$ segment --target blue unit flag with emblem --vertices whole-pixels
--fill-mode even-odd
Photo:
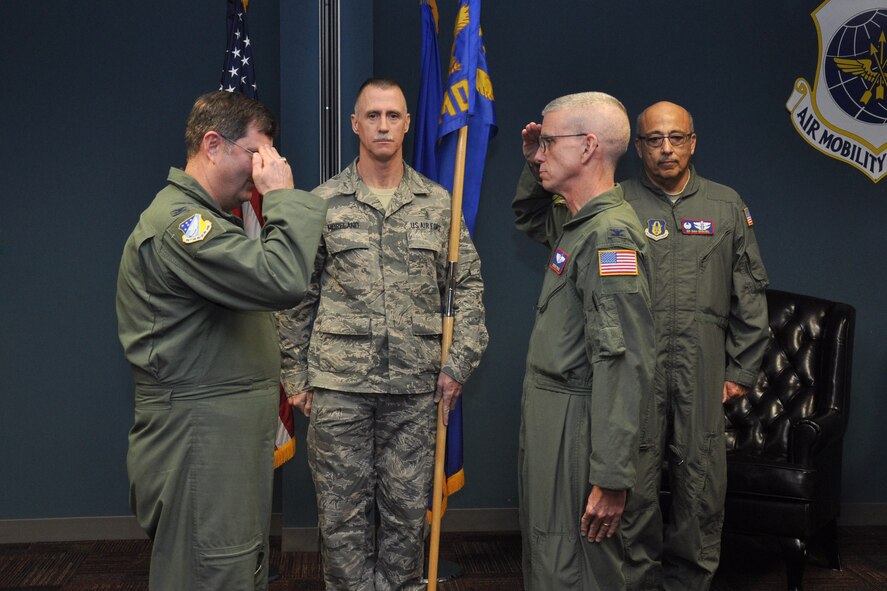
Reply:
[[[453,191],[458,129],[469,126],[463,187],[462,214],[469,232],[473,237],[488,142],[497,130],[492,87],[487,70],[485,48],[482,43],[480,24],[480,0],[461,0],[454,32],[454,41],[446,90],[441,87],[437,38],[438,11],[435,0],[421,0],[422,22],[422,59],[417,131],[413,164],[417,171]],[[443,510],[448,496],[464,487],[462,397],[449,414],[444,465]],[[433,495],[429,494],[429,520]]]
[[[481,184],[489,139],[496,134],[497,128],[493,89],[488,70],[480,22],[481,0],[461,0],[455,26],[453,48],[449,66],[448,79],[444,91],[438,135],[440,142],[438,153],[438,181],[452,192],[459,129],[468,125],[468,135],[463,194],[463,213],[468,230],[473,233],[478,208]]]

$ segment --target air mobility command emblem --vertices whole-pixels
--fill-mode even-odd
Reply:
[[[645,230],[645,235],[649,238],[656,241],[666,238],[669,234],[666,224],[664,219],[649,219],[647,222],[647,226]]]
[[[804,78],[798,78],[786,105],[795,128],[808,144],[827,155],[857,168],[877,183],[887,174],[887,0],[825,0],[812,14],[818,35],[819,55],[814,86],[810,85]]]
[[[189,244],[203,240],[213,227],[211,222],[203,219],[201,214],[198,213],[193,215],[180,224],[179,228],[182,232],[182,243]]]

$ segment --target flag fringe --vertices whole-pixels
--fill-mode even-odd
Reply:
[[[286,444],[274,450],[274,469],[276,469],[294,457],[296,450],[296,443],[295,438],[291,438]]]

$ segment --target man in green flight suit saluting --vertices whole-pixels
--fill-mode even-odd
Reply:
[[[184,170],[171,168],[166,184],[143,214],[124,247],[119,271],[116,302],[119,336],[135,379],[135,423],[130,432],[127,462],[131,507],[153,543],[149,586],[151,590],[236,589],[267,590],[268,541],[272,493],[274,436],[277,418],[280,357],[272,311],[296,305],[307,289],[326,211],[324,202],[313,194],[294,190],[292,170],[271,144],[276,125],[272,114],[263,104],[237,93],[213,92],[196,99],[186,127],[187,162]],[[241,220],[228,212],[250,199],[254,187],[263,194],[266,222],[259,240],[246,236]]]
[[[635,484],[641,412],[650,393],[654,347],[653,322],[650,309],[649,260],[642,226],[614,179],[616,164],[627,149],[631,129],[623,104],[607,94],[591,92],[559,97],[544,108],[542,126],[530,122],[523,131],[523,152],[528,162],[513,202],[517,227],[551,249],[529,345],[523,395],[519,458],[519,488],[525,588],[529,591],[618,590],[626,587],[622,571],[623,547],[619,526],[628,490]]]

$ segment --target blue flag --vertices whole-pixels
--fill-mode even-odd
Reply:
[[[438,171],[436,152],[439,117],[441,107],[442,89],[440,69],[440,56],[438,42],[438,13],[435,0],[421,0],[422,20],[422,45],[419,98],[416,113],[416,130],[414,144],[413,167],[422,174],[431,179],[437,181]]]
[[[457,138],[459,127],[469,126],[463,194],[463,216],[469,231],[473,236],[488,141],[496,131],[496,125],[492,86],[488,74],[480,27],[480,0],[462,0],[455,25],[453,52],[451,58],[446,93],[441,89],[439,66],[440,62],[437,38],[437,9],[435,0],[421,0],[423,34],[422,61],[417,130],[414,153],[414,168],[451,191],[453,187]],[[462,399],[458,398],[453,411],[449,412],[444,465],[443,510],[448,496],[464,487]],[[429,509],[433,502],[429,496]]]
[[[488,142],[497,130],[493,89],[488,70],[480,22],[481,0],[461,0],[454,31],[454,40],[447,81],[442,103],[440,124],[438,132],[440,143],[437,155],[438,159],[439,183],[452,191],[458,133],[459,128],[468,126],[468,136],[463,195],[463,214],[469,232],[473,234],[477,212]]]

